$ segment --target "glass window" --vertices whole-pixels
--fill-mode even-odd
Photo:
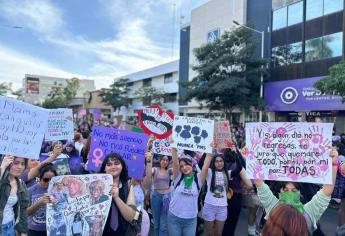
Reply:
[[[296,3],[295,3],[288,6],[288,26],[293,25],[299,23],[301,23],[303,20],[303,1],[301,1]]]
[[[338,33],[337,33],[329,35],[323,37],[323,58],[328,58],[333,57],[342,56],[342,44],[343,34],[344,33],[340,32]]]
[[[177,98],[177,94],[175,93],[171,93],[173,94],[166,94],[164,98],[164,103],[169,103],[176,102]]]
[[[310,61],[317,60],[322,58],[322,37],[318,38],[312,39],[309,40],[306,40],[305,47],[305,61]]]
[[[164,77],[164,83],[171,83],[173,80],[173,73],[167,73],[169,74],[165,74]]]
[[[143,82],[143,87],[147,87],[151,86],[152,82],[151,84],[152,80],[151,78],[147,78],[149,79],[144,79]]]
[[[286,52],[286,60],[288,64],[297,63],[303,62],[302,61],[302,42],[298,42],[296,43],[292,43],[294,44],[287,45]]]
[[[281,66],[285,65],[286,59],[286,47],[284,46],[280,46],[272,48],[272,66],[275,67]]]
[[[287,7],[283,7],[283,8],[278,9],[273,12],[273,24],[272,29],[275,30],[286,27],[287,25]]]
[[[339,11],[343,10],[343,0],[324,0],[324,15],[325,15]]]
[[[306,20],[315,19],[313,18],[321,17],[323,14],[323,0],[307,0],[306,9]]]

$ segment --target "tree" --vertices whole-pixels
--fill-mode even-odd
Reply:
[[[345,102],[345,61],[342,61],[338,64],[334,65],[329,69],[330,73],[330,75],[320,80],[314,84],[314,87],[319,90],[323,93],[328,94],[333,94],[338,95],[342,97],[342,101]]]
[[[75,77],[67,81],[67,85],[63,90],[63,94],[64,92],[66,107],[70,101],[75,98],[78,90],[80,86],[80,83],[78,78]]]
[[[42,104],[42,107],[51,109],[56,108],[60,108],[65,107],[66,103],[66,101],[64,93],[64,89],[61,83],[59,84],[55,81],[53,86],[52,87],[50,92],[47,97]]]
[[[230,32],[226,32],[218,39],[211,43],[204,45],[199,48],[194,49],[194,53],[196,58],[197,64],[192,67],[197,72],[197,76],[190,81],[180,83],[187,88],[187,94],[185,99],[188,101],[195,99],[211,110],[223,110],[226,116],[231,122],[231,115],[234,108],[241,108],[248,109],[253,106],[259,106],[263,103],[259,96],[260,86],[260,81],[259,77],[261,73],[265,73],[266,69],[262,70],[261,66],[266,65],[264,61],[253,56],[257,46],[257,41],[253,39],[251,33],[248,29],[241,27]]]
[[[8,91],[12,90],[10,89],[10,85],[5,82],[1,82],[3,83],[0,83],[0,95],[6,95]]]
[[[56,108],[67,107],[71,100],[75,98],[80,85],[79,80],[79,79],[75,77],[67,81],[67,84],[64,88],[61,83],[59,85],[56,81],[52,87],[50,92],[47,97],[42,104],[43,107],[48,108]]]
[[[129,92],[128,85],[129,79],[125,78],[121,78],[121,79],[114,81],[114,83],[110,85],[110,89],[102,89],[99,95],[102,99],[102,101],[111,106],[114,110],[119,112],[121,107],[123,106],[127,107],[129,105],[130,101],[127,96],[128,90]]]
[[[142,100],[144,106],[153,105],[157,105],[161,106],[164,102],[165,94],[161,91],[154,87],[144,87],[140,89],[138,89],[135,93],[135,94],[138,98]]]

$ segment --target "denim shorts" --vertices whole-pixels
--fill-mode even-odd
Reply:
[[[12,220],[11,222],[10,222],[6,224],[2,224],[2,228],[1,235],[4,236],[15,236],[14,223]]]

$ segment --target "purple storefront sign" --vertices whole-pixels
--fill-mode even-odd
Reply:
[[[88,170],[94,171],[98,172],[104,159],[108,154],[112,152],[117,153],[122,156],[127,165],[128,169],[128,175],[136,179],[142,179],[144,175],[145,163],[145,155],[148,138],[147,134],[142,134],[133,132],[100,126],[93,126],[92,133],[91,144],[89,156],[88,166]]]
[[[342,103],[341,97],[333,95],[327,95],[321,94],[321,92],[313,87],[315,82],[319,81],[322,77],[315,77],[311,78],[302,79],[294,80],[290,80],[275,82],[271,82],[265,83],[264,88],[264,98],[266,102],[267,107],[267,111],[322,111],[341,110],[345,110],[345,104]]]

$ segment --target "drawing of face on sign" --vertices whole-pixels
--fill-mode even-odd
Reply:
[[[67,176],[63,178],[61,182],[63,185],[63,186],[67,188],[68,190],[69,195],[73,198],[78,197],[85,195],[86,191],[86,186],[84,182],[80,179],[74,176]]]
[[[172,132],[173,122],[174,118],[174,114],[171,112],[165,112],[158,106],[149,106],[138,112],[139,122],[141,127],[144,131],[146,134],[151,135],[151,134],[155,136],[156,138],[160,139],[164,139],[170,136]]]
[[[86,220],[89,225],[89,232],[88,236],[101,236],[103,232],[103,226],[105,221],[105,217],[102,215],[95,215],[93,216],[88,216],[87,215]]]
[[[108,200],[109,197],[108,196],[104,194],[105,186],[104,182],[101,180],[98,180],[91,182],[89,186],[90,198],[91,204],[97,204],[105,201]]]

